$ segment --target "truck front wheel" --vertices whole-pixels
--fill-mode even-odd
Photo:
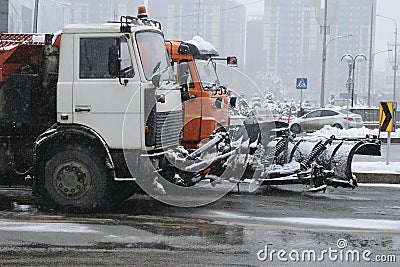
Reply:
[[[71,208],[81,210],[90,210],[97,207],[103,207],[107,202],[107,194],[109,193],[110,181],[108,173],[105,167],[105,163],[98,154],[93,151],[77,147],[75,148],[62,151],[49,158],[45,165],[44,178],[44,186],[50,201],[58,206],[66,208]]]

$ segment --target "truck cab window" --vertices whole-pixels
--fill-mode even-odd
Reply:
[[[136,32],[136,38],[138,46],[139,53],[145,77],[149,82],[155,74],[160,74],[164,80],[174,80],[169,56],[167,50],[165,46],[164,39],[162,35],[154,32]]]
[[[200,82],[202,83],[204,89],[206,90],[210,90],[215,87],[219,87],[220,86],[220,82],[217,74],[214,63],[215,64],[212,60],[196,59],[195,61],[200,78]]]
[[[190,71],[189,62],[185,61],[181,61],[178,66],[177,71],[178,72],[176,77],[178,78],[179,85],[185,87],[186,89],[189,88],[189,84],[193,82],[192,77]]]
[[[121,38],[120,45],[120,49],[121,69],[120,67],[121,78],[130,78],[134,77],[134,70],[130,53],[127,40],[126,38]]]
[[[110,75],[108,67],[108,52],[111,46],[118,44],[120,38],[110,37],[103,37],[99,38],[80,38],[80,47],[79,70],[79,79],[111,79],[115,78]]]

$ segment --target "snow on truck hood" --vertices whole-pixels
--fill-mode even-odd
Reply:
[[[204,40],[202,37],[198,36],[194,36],[192,40],[186,41],[185,42],[193,45],[197,47],[200,53],[201,54],[206,55],[210,54],[213,55],[217,55],[219,54],[216,48],[210,43]]]

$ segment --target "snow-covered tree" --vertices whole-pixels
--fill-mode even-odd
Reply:
[[[262,106],[262,102],[260,97],[255,93],[253,96],[253,98],[251,100],[251,105],[253,109],[260,109]]]
[[[335,101],[336,103],[335,96],[334,95],[330,95],[328,102],[328,105],[331,106],[335,106]]]
[[[267,73],[260,71],[256,73],[256,79],[261,91],[266,95],[267,93],[271,93],[275,94],[278,98],[282,98],[285,96],[281,93],[284,92],[281,78],[278,76],[272,73]]]

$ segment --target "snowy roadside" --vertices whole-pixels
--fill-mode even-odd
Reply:
[[[333,127],[329,126],[325,126],[324,128],[308,135],[313,136],[320,136],[329,137],[333,135],[337,137],[350,137],[365,138],[367,134],[371,135],[375,135],[378,136],[379,134],[379,130],[377,129],[369,129],[365,127],[359,128],[354,128],[346,130],[344,129],[340,129]],[[391,133],[391,137],[394,138],[400,138],[400,131],[395,132],[397,133]],[[382,132],[381,134],[380,132],[380,138],[387,138],[387,134],[386,132]]]
[[[386,165],[386,162],[353,162],[352,165],[352,171],[355,173],[370,173],[391,174],[399,174],[400,176],[400,162],[393,162],[389,164],[391,165]]]

